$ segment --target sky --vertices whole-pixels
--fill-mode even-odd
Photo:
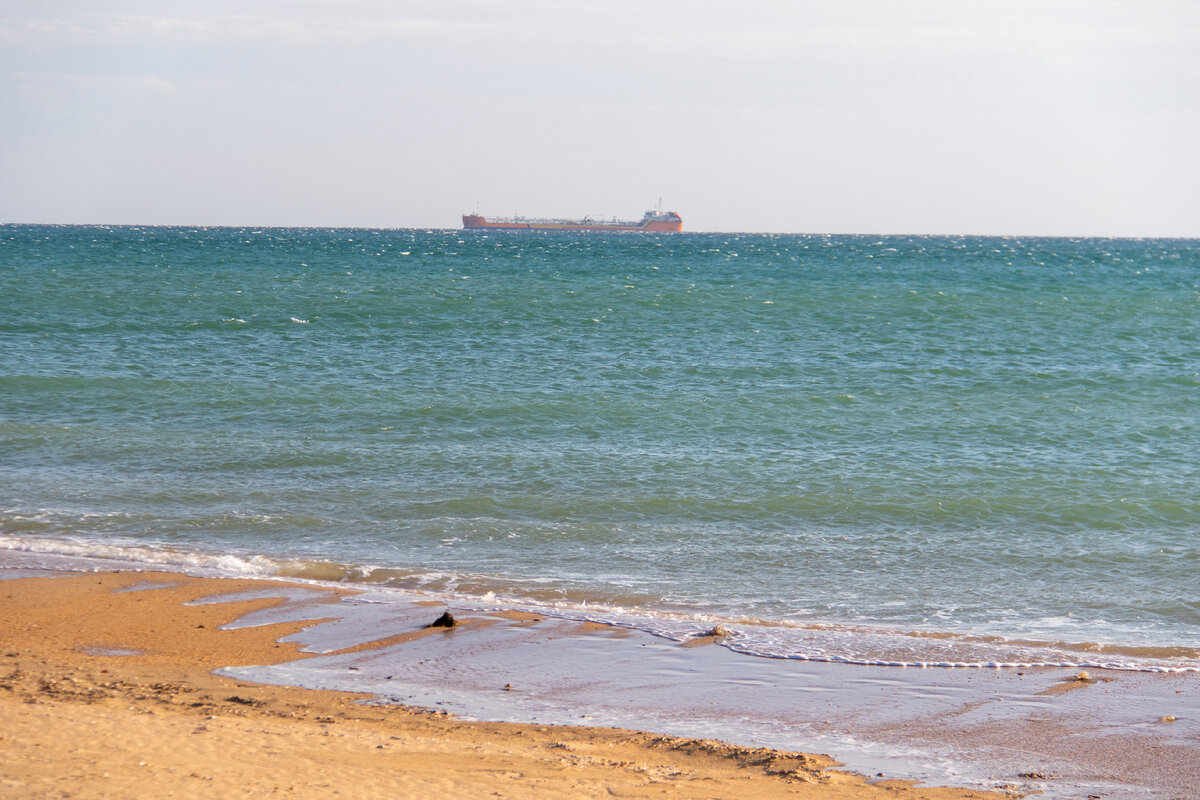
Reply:
[[[458,228],[462,214],[636,218],[659,203],[682,214],[686,230],[766,232],[1200,237],[1200,4],[1194,0],[574,0],[565,3],[536,0],[0,0],[0,222]]]

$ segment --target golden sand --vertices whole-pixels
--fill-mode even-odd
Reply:
[[[0,581],[0,798],[232,798],[274,796],[302,798],[774,798],[905,798],[909,799],[994,798],[1006,795],[978,791],[921,787],[902,781],[876,782],[839,770],[830,758],[613,729],[468,722],[415,709],[362,705],[360,695],[260,685],[212,675],[219,667],[268,664],[305,657],[294,645],[276,641],[313,621],[228,630],[218,628],[250,611],[278,602],[271,599],[189,606],[188,601],[245,590],[279,587],[278,583],[147,573],[107,573]]]

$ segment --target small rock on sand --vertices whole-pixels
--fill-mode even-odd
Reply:
[[[447,611],[434,621],[427,627],[442,627],[451,628],[455,626],[456,622],[453,616]]]

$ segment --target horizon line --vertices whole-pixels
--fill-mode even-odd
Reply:
[[[570,231],[548,230],[480,229],[470,235],[500,233],[507,235],[545,234],[554,235],[577,233],[604,235],[626,235],[673,236],[694,234],[717,235],[805,236],[822,237],[831,236],[1010,238],[1143,240],[1148,239],[1200,240],[1200,234],[1065,234],[933,232],[920,233],[904,232],[891,232],[749,231],[727,230],[686,230],[675,232],[620,231]],[[319,225],[220,223],[207,224],[203,223],[28,222],[0,221],[0,227],[28,226],[49,227],[138,228],[181,228],[287,230],[341,230],[392,231],[413,230],[459,232],[471,230],[462,227],[422,226]]]

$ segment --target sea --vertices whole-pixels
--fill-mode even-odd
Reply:
[[[616,625],[679,641],[721,627],[721,645],[748,656],[872,665],[974,667],[1061,665],[1158,672],[1200,671],[1200,240],[694,233],[668,235],[455,230],[0,225],[0,554],[65,556],[414,593],[467,607],[515,609]]]

